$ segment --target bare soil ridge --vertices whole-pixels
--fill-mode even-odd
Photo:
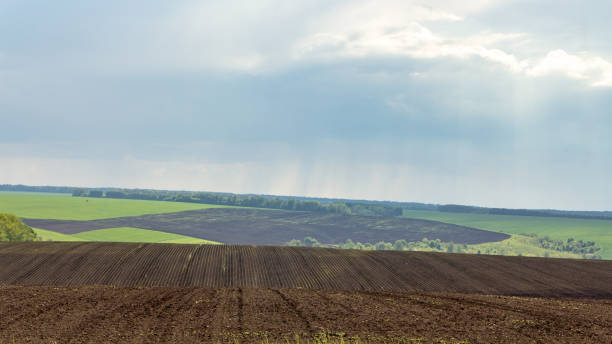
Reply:
[[[373,244],[380,241],[392,242],[396,240],[421,241],[424,237],[462,244],[473,244],[506,240],[510,235],[435,221],[417,219],[372,217],[306,212],[233,208],[213,208],[208,209],[88,221],[43,220],[39,219],[24,219],[25,223],[32,227],[50,230],[65,234],[73,234],[86,231],[108,228],[129,227],[156,230],[230,244],[253,245],[283,245],[294,239],[301,240],[308,236],[313,237],[323,243],[334,244],[343,243],[348,239],[358,242]]]
[[[166,286],[260,288],[299,288],[317,290],[340,290],[438,292],[558,297],[612,298],[612,261],[603,261],[431,253],[419,252],[365,251],[293,247],[279,247],[113,243],[0,243],[0,284],[69,286],[102,285],[143,287],[150,286]]]

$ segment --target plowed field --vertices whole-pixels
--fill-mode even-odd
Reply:
[[[53,287],[9,287],[0,287],[0,343],[262,343],[273,342],[296,343],[295,335],[299,335],[301,344],[321,333],[328,333],[331,339],[359,337],[361,342],[416,343],[610,343],[612,339],[612,302],[608,300],[565,300],[477,295],[303,290],[297,289],[179,288]]]
[[[396,240],[419,241],[425,238],[465,244],[474,244],[499,241],[509,238],[507,234],[500,233],[434,221],[402,218],[387,218],[291,211],[248,209],[238,208],[213,208],[215,209],[194,210],[172,213],[147,215],[87,221],[23,219],[30,226],[65,234],[73,234],[86,231],[108,228],[130,227],[160,231],[209,240],[229,244],[256,245],[283,245],[294,239],[302,240],[308,236],[313,237],[323,243],[332,244],[344,243],[348,239],[358,242],[373,244],[380,241],[394,242]]]
[[[414,252],[344,250],[295,247],[278,247],[113,243],[0,243],[0,284],[72,286],[95,285],[134,286],[171,286],[263,288],[302,288],[320,290],[412,291],[445,292],[557,297],[612,297],[612,261],[532,258]]]

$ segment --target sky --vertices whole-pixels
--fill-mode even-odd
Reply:
[[[0,184],[55,185],[165,189],[464,204],[496,207],[589,210],[612,210],[612,46],[611,1],[444,0],[400,1],[393,0],[225,1],[176,0],[88,1],[0,0]]]

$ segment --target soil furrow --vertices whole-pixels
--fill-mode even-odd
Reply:
[[[94,343],[202,343],[216,342],[263,343],[267,337],[272,343],[300,336],[303,341],[325,332],[328,339],[358,337],[364,342],[377,343],[387,342],[458,343],[462,341],[472,343],[610,343],[612,339],[612,302],[608,300],[580,300],[430,293],[336,291],[316,291],[305,289],[267,289],[223,288],[217,289],[170,287],[132,288],[126,287],[80,287],[0,286],[0,343]]]
[[[59,286],[102,285],[125,286],[176,286],[250,288],[306,288],[320,290],[409,291],[489,294],[523,296],[612,299],[612,261],[579,260],[469,255],[415,252],[362,251],[292,247],[268,247],[201,245],[106,243],[41,243],[0,243],[0,266],[11,266],[7,269],[0,269],[0,284],[55,285]],[[17,257],[14,248],[21,248],[21,252]]]

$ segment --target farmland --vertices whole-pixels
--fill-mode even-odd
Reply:
[[[360,343],[553,343],[610,343],[612,323],[612,302],[608,300],[579,300],[434,293],[328,291],[303,289],[197,288],[136,288],[93,286],[83,287],[26,287],[0,286],[0,343],[102,342],[109,343],[293,343],[307,343],[314,339],[320,339],[317,343],[351,343],[360,337]]]
[[[345,250],[295,247],[153,244],[85,242],[81,243],[61,242],[44,243],[0,243],[0,284],[74,286],[97,285],[130,286],[162,286],[272,288],[299,288],[333,290],[449,292],[534,296],[612,297],[612,261],[554,259],[412,252]]]
[[[86,241],[126,242],[158,242],[175,243],[212,244],[216,242],[169,233],[135,228],[124,227],[122,228],[110,228],[83,232],[72,235],[74,238]]]
[[[471,214],[429,211],[404,211],[404,217],[424,219],[439,221],[477,228],[513,234],[532,233],[541,236],[548,236],[555,239],[564,240],[571,238],[578,240],[589,240],[594,241],[602,247],[602,258],[607,259],[612,259],[612,221],[606,220],[576,219],[527,216],[494,215],[484,214]]]
[[[469,342],[530,343],[534,337],[547,341],[581,342],[608,343],[612,335],[612,262],[411,252],[341,250],[313,248],[87,242],[0,243],[0,343],[98,342],[253,343],[465,343]],[[98,229],[72,234],[64,234],[37,229],[36,234],[54,236],[56,240],[67,240],[192,242],[200,240],[169,233],[127,227]],[[84,222],[72,220],[66,228],[72,230]],[[318,219],[319,224],[328,223],[332,218]],[[187,212],[176,213],[177,219],[185,216]],[[290,218],[291,223],[307,221]],[[381,221],[378,226],[395,224]],[[286,212],[279,218],[287,222]]]
[[[56,232],[46,230],[42,229],[34,228],[33,229],[40,241],[85,241],[83,240],[78,238],[71,235],[64,234]]]
[[[67,194],[0,192],[0,211],[13,213],[25,219],[26,223],[35,229],[43,240],[68,241],[77,240],[145,242],[206,243],[218,242],[236,244],[283,245],[292,240],[312,236],[330,243],[339,243],[349,239],[372,243],[402,239],[416,241],[426,238],[473,244],[499,241],[510,238],[507,235],[437,222],[407,219],[370,217],[291,211],[254,209],[174,202],[73,197]]]
[[[90,241],[113,242],[133,242],[156,243],[172,243],[195,244],[218,244],[217,242],[169,233],[142,229],[125,227],[126,228],[111,228],[82,232],[71,235],[41,229],[33,228],[40,241]]]
[[[425,237],[460,243],[473,244],[508,239],[509,235],[432,221],[396,218],[385,218],[275,210],[266,210],[239,208],[212,208],[214,209],[195,210],[163,214],[157,214],[88,221],[69,221],[24,219],[26,223],[32,227],[46,229],[65,234],[74,234],[86,231],[110,228],[128,227],[154,230],[224,243],[258,245],[283,245],[292,240],[312,236],[329,243],[340,243],[350,238],[355,241],[375,243],[379,241],[394,241],[400,239],[411,241],[419,241]]]
[[[596,252],[606,258],[611,258],[605,246],[609,237],[609,221],[556,218],[547,218],[430,212],[406,212],[405,216],[412,216],[418,219],[353,216],[297,211],[271,210],[173,202],[73,197],[64,194],[0,192],[0,204],[2,211],[13,211],[25,218],[25,222],[35,229],[43,241],[90,241],[204,243],[248,244],[265,245],[284,245],[292,241],[311,237],[326,245],[339,247],[345,245],[347,240],[371,246],[381,242],[393,245],[397,239],[419,244],[424,238],[431,240],[438,239],[446,243],[440,251],[447,251],[455,243],[456,252],[576,258],[587,257],[582,254],[546,249],[538,246],[535,240],[515,233],[529,232],[564,240],[574,236],[577,240],[593,240],[605,250]],[[451,222],[447,223],[423,221],[424,217]],[[415,244],[413,250],[433,250]],[[513,237],[499,232],[506,232]]]
[[[585,343],[609,343],[612,336],[612,261],[551,259],[414,252],[362,251],[311,248],[119,243],[36,243],[0,243],[0,342],[17,343],[81,342],[270,343],[352,343],[532,343],[535,337],[542,342]]]
[[[73,220],[88,220],[164,213],[188,210],[212,208],[221,206],[213,205],[172,202],[116,199],[90,198],[73,197],[67,194],[32,193],[22,192],[0,192],[0,213],[11,213],[23,218]]]
[[[547,255],[552,253],[531,245],[532,238],[489,231],[491,223],[479,224],[478,228],[421,219],[351,216],[336,214],[168,203],[176,207],[148,207],[166,202],[74,198],[69,196],[43,194],[7,196],[3,200],[16,196],[18,201],[4,208],[35,216],[24,219],[42,239],[62,242],[0,243],[0,343],[51,342],[68,338],[75,342],[177,342],[288,343],[407,342],[465,343],[469,342],[530,343],[534,337],[547,341],[580,342],[608,343],[612,335],[612,262],[416,252],[341,250],[322,248],[263,246],[204,245],[216,241],[232,244],[283,245],[295,238],[313,237],[338,246],[348,239],[368,243],[399,240],[420,241],[424,238],[452,241],[465,252]],[[39,200],[29,207],[20,205],[20,196]],[[573,256],[563,252],[552,252],[557,256]]]

